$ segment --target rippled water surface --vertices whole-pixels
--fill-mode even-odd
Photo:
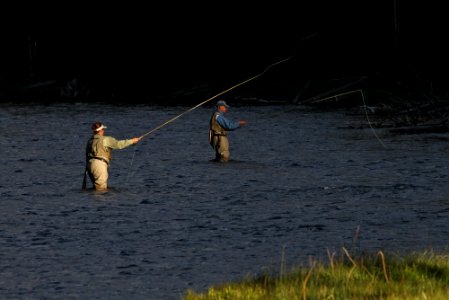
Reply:
[[[445,134],[393,135],[384,130],[376,131],[379,141],[370,129],[350,129],[368,123],[363,117],[346,115],[343,111],[319,112],[298,106],[256,106],[230,107],[229,117],[248,119],[249,125],[230,134],[231,162],[225,165],[209,162],[215,156],[208,143],[208,123],[213,107],[202,106],[147,136],[136,146],[114,152],[110,172],[110,191],[104,194],[81,190],[84,166],[84,146],[90,135],[90,123],[99,120],[108,125],[107,133],[121,139],[141,135],[189,109],[189,107],[121,106],[96,104],[60,104],[47,105],[0,105],[1,176],[0,189],[0,299],[179,299],[188,289],[203,290],[208,286],[271,270],[279,271],[281,264],[291,267],[305,262],[309,256],[326,259],[327,251],[340,252],[342,246],[363,251],[409,251],[429,249],[447,250],[449,232],[448,139]]]

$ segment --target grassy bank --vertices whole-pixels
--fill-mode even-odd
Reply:
[[[293,268],[284,274],[271,275],[265,274],[245,279],[240,282],[228,283],[217,286],[213,286],[203,293],[188,290],[183,300],[228,299],[232,300],[241,299],[286,299],[290,300],[299,299],[402,299],[420,299],[445,300],[449,299],[449,255],[428,251],[421,253],[414,253],[401,256],[379,252],[375,254],[364,254],[354,258],[344,247],[341,254],[337,259],[334,253],[328,255],[328,261],[322,262],[310,260],[307,266],[300,266]]]

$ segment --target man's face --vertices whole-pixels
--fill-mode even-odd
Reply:
[[[222,105],[218,107],[218,110],[222,112],[227,112],[227,107]]]

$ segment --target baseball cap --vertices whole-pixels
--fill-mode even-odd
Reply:
[[[224,106],[228,108],[231,106],[227,105],[227,103],[223,100],[219,100],[216,104],[217,108],[219,106]]]

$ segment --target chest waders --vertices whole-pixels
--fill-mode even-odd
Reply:
[[[221,126],[217,121],[216,119],[219,114],[220,116],[220,113],[215,111],[210,120],[209,141],[210,145],[216,150],[220,145],[220,141],[222,136],[227,136],[227,131],[223,128]]]

